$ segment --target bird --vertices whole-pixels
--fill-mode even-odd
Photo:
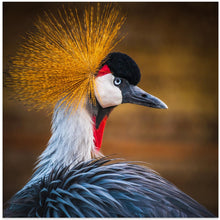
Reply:
[[[44,19],[40,17],[35,26],[35,31],[28,33],[16,56],[12,58],[12,65],[9,71],[10,77],[7,82],[8,87],[15,90],[15,97],[22,101],[30,108],[42,109],[51,106],[53,110],[51,136],[46,148],[39,158],[38,163],[32,176],[26,185],[9,200],[4,211],[4,217],[215,217],[211,212],[157,173],[144,165],[109,156],[104,156],[100,151],[102,144],[103,134],[107,119],[114,108],[123,103],[130,103],[158,109],[168,109],[167,105],[158,98],[146,92],[137,86],[141,78],[141,72],[135,61],[125,53],[113,51],[114,47],[120,42],[119,31],[125,21],[125,17],[120,15],[120,10],[113,5],[107,3],[103,8],[98,3],[96,7],[91,6],[84,11],[83,20],[79,18],[77,11],[64,8],[58,11],[56,16],[51,13],[45,13]]]

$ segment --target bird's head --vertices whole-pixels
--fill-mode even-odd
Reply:
[[[167,108],[167,105],[159,99],[153,96],[136,86],[139,82],[141,77],[140,71],[137,65],[134,60],[127,55],[119,52],[115,52],[108,55],[106,60],[100,69],[95,79],[95,85],[96,83],[95,91],[95,95],[98,102],[102,108],[113,107],[123,103],[131,103],[145,106],[155,108],[159,108],[163,109]]]
[[[155,108],[159,108],[163,109],[167,108],[167,105],[159,99],[149,94],[143,90],[136,86],[140,80],[141,76],[140,71],[137,65],[134,60],[127,55],[119,52],[115,52],[109,54],[101,66],[95,78],[95,96],[98,103],[98,111],[93,118],[94,124],[94,137],[96,149],[99,150],[101,146],[104,129],[107,118],[112,109],[117,106],[123,103],[131,103],[145,106]]]

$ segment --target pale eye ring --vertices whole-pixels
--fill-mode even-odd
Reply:
[[[117,76],[114,80],[114,85],[119,86],[122,82],[123,81],[119,78]]]

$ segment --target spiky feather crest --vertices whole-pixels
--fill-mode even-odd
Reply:
[[[35,25],[36,31],[28,34],[25,42],[20,47],[16,55],[12,60],[12,67],[10,71],[11,79],[9,85],[14,88],[18,98],[23,101],[32,108],[42,109],[51,105],[54,107],[57,103],[67,108],[74,106],[75,110],[79,105],[79,103],[84,104],[88,97],[91,102],[95,104],[95,97],[94,93],[95,87],[95,83],[94,79],[102,62],[111,51],[120,39],[118,37],[118,32],[124,22],[125,18],[121,16],[119,10],[110,4],[105,5],[102,10],[99,3],[95,7],[91,6],[84,11],[83,19],[80,19],[77,10],[63,8],[59,10],[56,16],[51,13],[45,13],[44,18],[38,18],[38,22]]]

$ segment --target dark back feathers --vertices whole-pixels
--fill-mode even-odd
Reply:
[[[4,212],[4,216],[12,217],[213,217],[213,215],[202,206],[185,194],[179,190],[173,185],[148,168],[139,165],[121,161],[117,162],[109,158],[105,157],[96,160],[92,160],[88,162],[82,162],[72,168],[68,167],[61,167],[52,171],[48,177],[44,177],[37,183],[16,194],[11,200],[8,207]]]

